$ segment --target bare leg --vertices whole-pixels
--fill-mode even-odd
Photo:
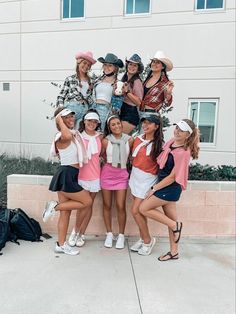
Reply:
[[[71,216],[71,211],[67,210],[69,211],[60,211],[60,214],[58,222],[58,242],[60,246],[62,246],[66,240],[66,237],[69,224],[70,214]],[[59,202],[65,202],[69,200],[59,192],[58,195]]]
[[[118,218],[119,232],[120,234],[124,234],[126,222],[126,197],[127,191],[126,189],[124,190],[119,190],[115,191],[116,206],[117,208],[118,214]]]
[[[175,230],[176,228],[176,221],[173,220],[156,208],[161,207],[169,203],[168,201],[165,201],[154,196],[152,196],[149,198],[144,200],[140,206],[140,212],[145,216],[152,219],[157,221],[168,226],[171,230]]]
[[[177,221],[177,215],[176,206],[176,202],[170,202],[162,207],[166,216],[173,220]],[[168,229],[169,233],[170,251],[172,255],[176,255],[178,252],[178,243],[175,243],[175,241],[173,233],[171,229],[169,227]],[[161,256],[160,259],[162,260],[166,260],[170,258],[170,256],[166,256],[166,257]]]
[[[86,209],[86,215],[83,221],[81,219],[81,215],[80,211],[77,211],[76,216],[76,221],[75,228],[74,228],[76,233],[80,232],[80,234],[85,234],[85,232],[90,221],[92,214],[92,208],[94,201],[95,198],[97,193],[90,193],[90,195],[92,199],[92,206]]]
[[[106,228],[107,232],[112,232],[111,214],[112,198],[112,192],[114,191],[102,189],[103,203],[103,211],[104,221]]]
[[[56,211],[61,210],[65,211],[66,210],[79,210],[83,209],[87,207],[91,207],[92,203],[92,200],[90,196],[88,191],[82,190],[82,191],[74,193],[63,192],[63,191],[58,192],[58,194],[62,195],[68,200],[60,202],[59,203],[55,208]]]
[[[151,239],[148,228],[147,221],[146,217],[139,212],[139,207],[143,200],[139,198],[135,197],[134,198],[134,199],[131,210],[133,216],[139,228],[140,236],[141,238],[146,244],[151,242]]]
[[[140,212],[145,216],[166,225],[171,230],[173,235],[174,241],[179,241],[181,231],[176,219],[176,208],[175,210],[170,206],[166,206],[172,203],[172,207],[173,205],[174,202],[165,201],[154,196],[152,196],[149,198],[144,200],[144,201],[140,206]],[[165,207],[168,212],[168,215],[166,215],[166,212],[162,213],[161,211],[157,209],[159,207]],[[181,229],[182,227],[182,222],[181,224]],[[174,230],[174,235],[173,233]]]
[[[131,124],[126,121],[122,121],[123,131],[123,133],[128,134],[129,134],[134,130],[135,126]]]

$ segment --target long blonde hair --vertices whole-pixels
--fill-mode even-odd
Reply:
[[[200,134],[199,130],[195,125],[193,121],[188,119],[181,119],[184,121],[189,125],[193,132],[192,133],[186,140],[184,144],[184,148],[186,149],[189,148],[191,153],[191,157],[194,159],[196,159],[198,158],[199,150],[200,150],[199,146],[200,138]]]

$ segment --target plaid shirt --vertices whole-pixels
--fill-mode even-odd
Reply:
[[[83,104],[93,104],[94,102],[93,98],[92,97],[92,89],[88,88],[86,97],[80,92],[79,81],[76,76],[76,74],[75,74],[66,78],[64,82],[63,86],[57,98],[56,106],[63,106],[65,101],[66,102],[75,101],[80,103]]]
[[[144,97],[141,105],[141,109],[145,109],[146,106],[152,108],[158,112],[163,106],[163,105],[166,107],[170,106],[172,103],[172,97],[168,100],[165,96],[164,88],[168,82],[168,79],[164,76],[162,76],[160,81],[158,81],[155,85],[150,88]]]

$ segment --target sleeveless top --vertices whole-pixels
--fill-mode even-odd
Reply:
[[[99,82],[95,87],[95,91],[96,99],[98,99],[106,101],[108,104],[109,102],[110,104],[113,91],[113,87],[111,83],[105,82]]]
[[[61,165],[68,165],[77,164],[79,163],[78,152],[77,145],[72,141],[71,140],[71,144],[67,147],[64,149],[58,149],[59,154],[60,158],[60,161]]]

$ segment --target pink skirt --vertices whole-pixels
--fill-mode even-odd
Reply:
[[[127,189],[128,187],[128,182],[129,174],[127,170],[128,169],[123,169],[114,167],[110,164],[105,164],[102,169],[101,172],[101,187],[102,189],[111,190],[120,190]]]

